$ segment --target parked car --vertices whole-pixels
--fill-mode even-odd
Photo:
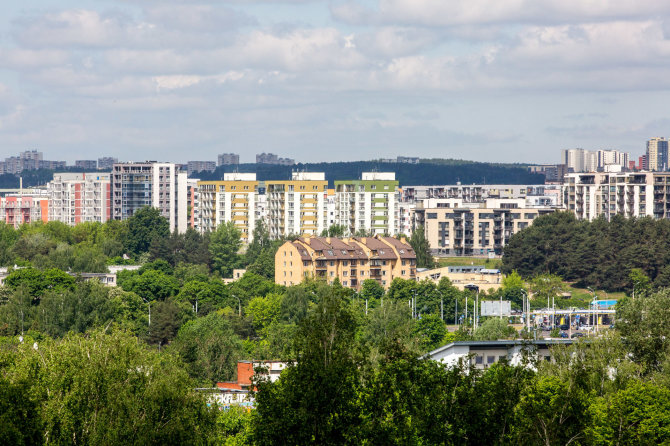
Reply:
[[[569,330],[569,326],[568,324],[564,324],[559,326],[560,330],[565,330],[565,331]]]
[[[567,332],[563,331],[562,330],[559,334],[559,337],[563,338],[567,338],[569,337]]]
[[[573,333],[571,337],[574,338],[578,338],[586,336],[585,333],[579,332],[575,332],[577,333]]]

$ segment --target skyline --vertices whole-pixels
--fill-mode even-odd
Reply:
[[[270,152],[302,162],[373,159],[411,156],[497,162],[558,163],[561,148],[621,149],[637,159],[650,137],[670,135],[670,113],[667,109],[670,71],[664,57],[670,52],[670,6],[651,0],[637,1],[611,0],[592,5],[574,0],[515,1],[490,7],[483,1],[391,0],[357,2],[291,1],[184,1],[65,0],[55,6],[47,0],[36,0],[31,5],[7,4],[0,22],[0,145],[3,157],[35,148],[51,159],[77,160],[111,156],[126,160],[160,159],[177,161],[215,160],[218,153],[239,152],[241,163],[253,162],[257,153]]]

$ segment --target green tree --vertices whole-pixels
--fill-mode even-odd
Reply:
[[[409,241],[410,244],[414,250],[416,255],[417,268],[434,268],[435,264],[434,259],[431,252],[429,243],[425,236],[424,226],[419,226],[414,231]]]
[[[158,209],[151,207],[144,207],[135,212],[136,213],[127,220],[127,226],[128,230],[125,242],[126,249],[132,254],[137,255],[148,252],[153,239],[166,239],[170,236],[169,225],[167,219],[163,217]]]
[[[365,279],[362,283],[360,294],[360,298],[369,300],[370,302],[374,302],[380,300],[384,296],[385,292],[384,288],[380,285],[378,281],[373,279]]]
[[[323,230],[321,234],[322,237],[344,237],[348,231],[348,228],[344,225],[334,224],[328,228]]]
[[[228,322],[221,316],[215,313],[210,313],[209,315],[185,323],[180,329],[171,346],[184,361],[190,376],[206,386],[211,386],[218,382],[231,380],[235,377],[237,362],[243,355],[242,341],[236,336]]]
[[[24,381],[18,381],[14,384],[0,375],[0,443],[7,445],[36,445],[42,443],[42,433],[41,420],[37,411],[38,403],[32,398],[30,384]]]
[[[485,321],[475,331],[473,335],[474,340],[478,340],[482,341],[487,340],[491,341],[492,340],[507,339],[516,335],[516,330],[508,325],[506,319],[490,318]]]
[[[252,240],[247,249],[245,255],[245,264],[250,265],[254,263],[263,250],[270,246],[271,242],[268,229],[265,221],[262,219],[256,222],[252,236]]]
[[[193,383],[171,355],[159,355],[139,343],[135,337],[119,332],[108,334],[97,331],[85,336],[70,334],[60,341],[42,340],[37,349],[25,344],[20,345],[4,373],[12,383],[31,383],[29,400],[37,403],[39,416],[42,422],[42,438],[46,443],[61,444],[206,444],[214,434],[215,416],[213,409],[208,409],[202,395],[195,393]]]
[[[174,277],[157,270],[149,270],[141,274],[134,274],[129,279],[125,280],[120,284],[125,291],[130,291],[134,292],[141,297],[147,300],[164,300],[177,294],[179,290],[179,283]]]
[[[231,277],[233,269],[241,267],[241,258],[239,252],[241,245],[241,233],[232,220],[224,224],[220,224],[214,232],[210,236],[209,251],[211,255],[213,264],[213,269],[218,272],[224,277]]]
[[[414,329],[414,333],[418,337],[420,346],[423,351],[430,351],[440,346],[447,332],[446,326],[439,315],[430,314],[432,315],[426,315],[416,322]]]
[[[651,290],[651,281],[649,277],[639,268],[633,268],[629,274],[629,279],[631,283],[631,287],[633,292],[639,296]]]

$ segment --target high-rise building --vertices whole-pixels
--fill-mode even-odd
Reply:
[[[663,171],[668,169],[668,140],[661,137],[653,137],[647,143],[647,147],[646,154],[647,156],[648,170],[653,171]]]
[[[84,222],[107,222],[111,216],[111,189],[109,173],[55,173],[52,181],[48,183],[47,188],[49,195],[49,221],[59,221],[70,225],[74,225]]]
[[[111,171],[113,167],[114,164],[118,162],[118,159],[113,157],[100,157],[102,158],[98,158],[98,169],[101,170],[107,170]]]
[[[216,169],[216,165],[214,161],[187,161],[187,172],[190,177],[194,173],[206,171],[207,172],[212,172]]]
[[[268,204],[268,227],[271,237],[278,238],[294,234],[301,235],[317,235],[327,228],[327,206],[326,202],[327,184],[324,173],[293,172],[291,181],[265,181]]]
[[[576,173],[567,175],[563,188],[565,206],[580,219],[592,220],[601,216],[609,220],[613,215],[621,215],[625,217],[637,217],[670,218],[670,173],[664,172],[638,172],[610,173]]]
[[[202,232],[215,231],[220,224],[232,221],[241,232],[242,242],[252,242],[256,221],[256,206],[258,198],[258,183],[255,173],[225,173],[223,181],[202,181],[198,182],[199,193],[198,230]]]
[[[16,228],[23,224],[40,221],[45,223],[48,222],[49,200],[48,194],[46,190],[32,190],[9,194],[0,198],[0,220]]]
[[[218,155],[217,165],[219,166],[224,165],[238,165],[239,163],[239,154],[231,153],[224,153]]]
[[[575,172],[583,172],[585,169],[585,153],[584,149],[578,148],[574,149],[570,149],[562,150],[562,164],[566,164],[568,171]]]
[[[262,153],[256,155],[256,164],[263,164],[286,165],[294,165],[295,161],[294,159],[278,157],[276,154],[270,153]]]
[[[76,160],[75,163],[75,167],[78,168],[88,170],[96,170],[97,168],[97,161],[95,160]]]
[[[146,162],[139,162],[117,163],[113,165],[111,182],[112,202],[112,218],[116,220],[127,220],[138,210],[146,206],[157,208],[164,217],[168,219],[170,231],[185,232],[188,226],[188,194],[187,173],[177,168],[177,164],[148,161]]]
[[[335,181],[336,198],[338,223],[346,227],[350,236],[361,230],[375,234],[395,235],[398,231],[397,217],[398,183],[395,179],[395,172],[363,172],[361,180],[341,181]]]

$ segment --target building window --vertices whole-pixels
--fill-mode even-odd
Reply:
[[[347,271],[343,271],[343,276],[347,276],[348,274],[348,272]]]
[[[495,361],[495,356],[487,356],[487,364],[489,364],[489,365],[494,363]]]
[[[334,272],[332,271],[329,272],[330,277],[333,277],[334,276]]]
[[[343,286],[348,286],[348,282],[347,281],[343,281]]]
[[[334,261],[330,261],[330,266],[335,266],[335,262]]]
[[[404,276],[406,273],[405,269],[404,271],[403,269],[401,272],[401,276],[402,274]]]
[[[483,363],[483,356],[479,356],[479,355],[475,357],[475,364],[478,365],[482,365]]]

